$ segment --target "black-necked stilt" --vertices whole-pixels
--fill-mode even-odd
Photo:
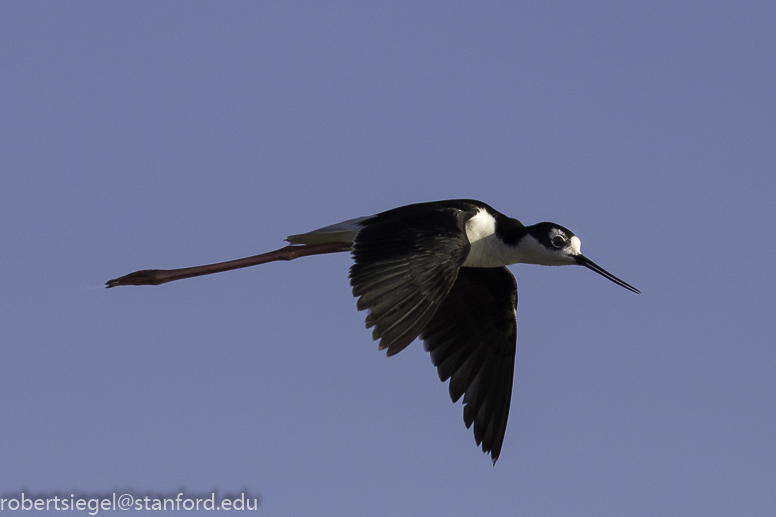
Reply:
[[[409,205],[371,216],[354,219],[306,233],[288,236],[289,246],[263,254],[227,262],[173,270],[142,270],[108,281],[107,287],[126,285],[157,285],[175,280],[304,256],[352,250],[354,264],[350,270],[350,280],[359,310],[367,310],[366,327],[374,327],[373,338],[389,356],[398,353],[418,337],[423,340],[442,381],[450,379],[449,390],[454,403],[463,396],[465,425],[474,427],[475,440],[495,463],[501,451],[510,407],[516,345],[517,286],[514,277],[505,266],[518,263],[550,265],[582,265],[635,293],[639,291],[581,255],[579,238],[563,226],[546,222],[527,226],[498,212],[485,203],[473,200],[450,200]]]

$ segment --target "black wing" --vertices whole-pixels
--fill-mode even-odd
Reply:
[[[420,334],[442,381],[450,379],[449,388],[453,402],[464,396],[464,421],[468,429],[473,423],[475,440],[485,453],[490,452],[494,465],[500,454],[508,420],[513,380],[517,330],[516,320],[517,288],[515,279],[506,267],[496,268],[460,268],[456,282],[443,302]]]
[[[367,328],[374,327],[373,339],[380,339],[379,349],[386,349],[389,356],[398,353],[416,338],[449,292],[470,249],[465,230],[466,221],[477,213],[478,206],[463,201],[450,203],[428,203],[406,206],[384,212],[362,222],[362,227],[354,241],[352,254],[355,262],[349,272],[354,296],[359,297],[356,308],[369,311],[366,321]]]

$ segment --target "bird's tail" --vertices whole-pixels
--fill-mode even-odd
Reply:
[[[291,235],[285,240],[294,245],[305,245],[340,242],[345,243],[352,243],[357,233],[362,227],[361,223],[371,216],[348,220],[315,230],[307,233]]]

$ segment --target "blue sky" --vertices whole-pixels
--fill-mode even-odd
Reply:
[[[247,492],[259,495],[264,515],[579,515],[772,515],[776,506],[776,359],[774,309],[776,114],[776,8],[770,2],[228,2],[3,2],[0,6],[0,437],[0,494],[61,494]],[[280,247],[287,235],[414,202],[463,197],[480,199],[527,224],[553,220],[577,233],[587,256],[643,292],[637,296],[584,269],[513,265],[519,287],[518,346],[510,419],[502,455],[494,468],[478,448],[419,343],[388,359],[376,348],[349,291],[347,254],[307,258],[154,287],[102,289],[104,281],[137,269],[182,267],[251,255]]]

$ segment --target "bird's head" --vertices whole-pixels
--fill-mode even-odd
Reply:
[[[542,222],[526,228],[526,233],[518,245],[525,256],[524,262],[546,265],[580,265],[592,270],[617,284],[635,293],[641,292],[637,289],[611,274],[580,253],[581,241],[575,234],[566,228],[557,224],[548,222]]]

